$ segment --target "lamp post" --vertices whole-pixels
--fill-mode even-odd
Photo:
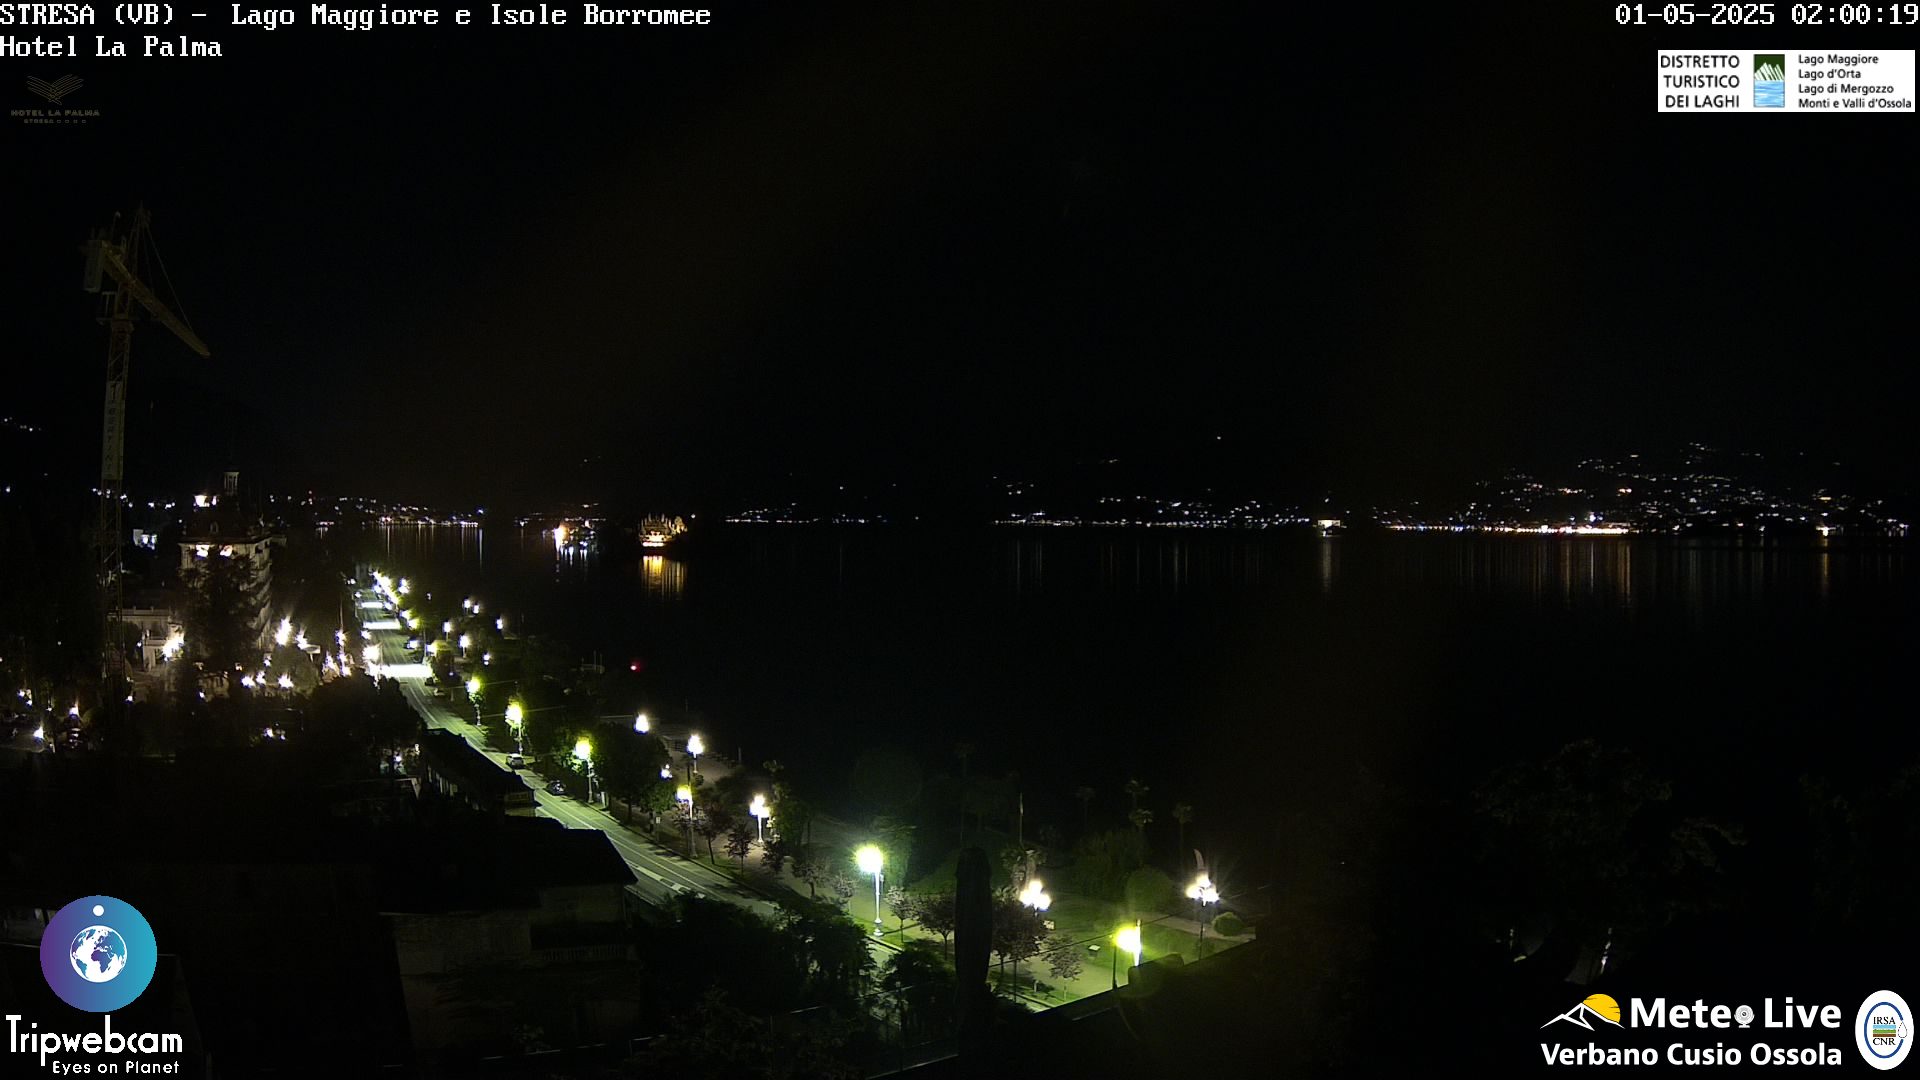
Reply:
[[[860,872],[871,874],[874,880],[875,896],[874,906],[875,912],[874,920],[876,937],[882,936],[881,909],[881,885],[883,877],[884,855],[876,845],[868,844],[861,847],[855,852],[856,864]]]
[[[591,742],[583,736],[577,742],[573,750],[574,757],[584,765],[587,788],[587,801],[590,805],[594,805],[592,753]]]
[[[637,713],[634,723],[634,732],[644,734],[649,733],[651,724],[650,720],[644,711]]]
[[[688,853],[690,858],[694,857],[693,838],[693,794],[690,785],[682,785],[676,790],[675,799],[683,805],[685,814],[687,833]]]
[[[756,794],[749,806],[749,813],[756,819],[756,831],[759,842],[764,846],[764,823],[771,814],[770,808],[766,803],[764,794]]]
[[[471,645],[471,638],[469,634],[462,633],[458,640],[458,645],[461,651],[462,658],[465,658]]]
[[[1120,929],[1114,936],[1115,951],[1112,955],[1110,978],[1113,989],[1117,989],[1117,958],[1119,950],[1124,950],[1132,954],[1132,966],[1140,966],[1142,951],[1142,945],[1140,925],[1137,920],[1134,926]]]
[[[1043,883],[1039,878],[1030,877],[1017,898],[1021,904],[1037,912],[1044,912],[1051,906],[1051,896],[1044,891]],[[1014,959],[1014,978],[1016,985],[1018,980],[1018,959],[1017,955]]]
[[[518,701],[510,701],[505,711],[505,719],[514,732],[516,741],[516,753],[524,754],[523,737],[522,738],[524,715],[524,710]]]
[[[1218,901],[1219,895],[1209,876],[1203,872],[1186,888],[1185,895],[1196,902],[1196,920],[1199,924],[1199,935],[1197,949],[1197,959],[1203,952],[1204,942],[1207,923],[1204,912],[1206,907]]]
[[[704,752],[704,743],[698,733],[689,734],[686,744],[686,751],[688,762],[688,783],[691,784],[697,768],[697,757]]]

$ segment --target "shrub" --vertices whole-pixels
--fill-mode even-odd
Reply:
[[[1136,912],[1172,913],[1177,911],[1180,903],[1180,893],[1174,882],[1165,872],[1153,867],[1142,867],[1129,873],[1125,882],[1125,899],[1128,906]]]
[[[1237,937],[1245,933],[1247,926],[1240,916],[1230,911],[1223,911],[1212,920],[1212,930],[1220,937],[1229,938]]]

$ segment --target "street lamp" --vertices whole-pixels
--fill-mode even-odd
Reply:
[[[884,858],[883,852],[876,845],[868,844],[859,848],[855,854],[856,864],[860,872],[873,875],[875,891],[875,937],[881,936],[882,932],[880,905],[880,893],[883,876]]]
[[[764,823],[771,815],[771,808],[767,805],[764,794],[756,794],[749,806],[749,812],[756,820],[756,830],[759,841],[764,845]]]
[[[1202,871],[1185,891],[1185,895],[1196,902],[1196,920],[1199,924],[1199,935],[1197,949],[1197,954],[1203,950],[1207,921],[1205,915],[1205,908],[1219,900],[1219,893],[1207,874]]]
[[[458,643],[462,657],[465,657],[471,644],[471,639],[470,635],[464,633],[459,636]]]
[[[647,734],[650,730],[650,720],[644,712],[640,712],[636,717],[633,728],[636,733]]]
[[[1119,951],[1123,950],[1132,953],[1132,966],[1140,966],[1142,951],[1142,943],[1140,926],[1137,920],[1133,927],[1125,927],[1116,932],[1114,939],[1116,949],[1112,956],[1110,976],[1113,989],[1117,989],[1117,958]]]
[[[453,623],[448,619],[447,621],[443,621],[442,632],[445,635],[451,635],[453,628]]]
[[[693,836],[693,793],[691,787],[687,785],[682,785],[676,789],[675,799],[683,805],[686,820],[688,853],[690,859],[694,857]]]
[[[514,730],[516,741],[516,753],[524,753],[522,734],[523,730],[524,710],[518,701],[510,701],[505,710],[505,718],[510,727]]]
[[[1022,904],[1037,912],[1044,912],[1050,907],[1051,897],[1044,890],[1042,881],[1036,877],[1028,879],[1017,899]],[[1018,955],[1014,959],[1014,978],[1016,985],[1019,977],[1018,966]],[[1035,978],[1037,987],[1037,973]]]
[[[692,733],[686,741],[686,752],[688,756],[688,773],[689,783],[691,783],[693,774],[697,771],[697,757],[704,752],[704,744],[698,733]]]
[[[477,676],[473,676],[468,679],[465,685],[467,693],[470,698],[475,697],[479,694],[481,687],[481,682]]]
[[[590,741],[583,736],[577,742],[573,750],[573,756],[583,764],[585,768],[587,785],[587,800],[590,805],[594,803],[593,792],[593,782],[594,776],[592,764],[592,749]]]

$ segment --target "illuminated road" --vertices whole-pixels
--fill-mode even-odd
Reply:
[[[529,770],[520,770],[534,788],[538,814],[561,821],[567,827],[602,831],[636,874],[639,892],[651,901],[663,903],[678,895],[724,900],[768,917],[778,912],[776,905],[746,890],[711,867],[667,851],[625,826],[609,812],[588,806],[569,796],[555,796],[545,791],[545,780]],[[446,730],[458,735],[506,772],[507,755],[487,748],[483,731],[470,720],[459,715],[443,700],[434,696],[422,675],[403,673],[393,675],[407,698],[429,727]],[[385,662],[407,660],[406,635],[395,630],[372,630]],[[373,593],[361,592],[359,599],[374,600]]]

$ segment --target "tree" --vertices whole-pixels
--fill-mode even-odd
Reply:
[[[902,929],[908,918],[914,915],[917,898],[899,885],[886,887],[884,900],[887,907],[895,916]]]
[[[811,845],[802,844],[794,851],[792,859],[794,875],[809,886],[809,898],[817,898],[817,886],[825,882],[826,873]]]
[[[909,1035],[921,1040],[943,1037],[951,1027],[953,973],[942,952],[936,952],[930,942],[912,941],[907,943],[883,965],[879,980],[879,987],[892,998],[898,1010],[903,1037]]]
[[[1136,808],[1129,812],[1128,819],[1135,829],[1144,834],[1144,829],[1155,819],[1151,810],[1144,808]]]
[[[706,840],[709,852],[710,863],[718,864],[714,851],[714,840],[730,827],[730,820],[718,804],[711,804],[696,812],[694,827],[697,834]]]
[[[1191,823],[1194,817],[1194,811],[1192,805],[1182,802],[1176,802],[1171,809],[1171,815],[1178,827],[1176,852],[1178,859],[1184,862],[1187,854],[1184,842],[1184,831],[1186,826]]]
[[[1076,845],[1073,861],[1067,871],[1067,879],[1072,891],[1105,900],[1120,900],[1124,894],[1124,885],[1127,875],[1146,862],[1146,846],[1143,834],[1136,830],[1110,830],[1085,837]]]
[[[992,949],[1000,956],[1003,970],[1007,961],[1013,960],[1017,976],[1018,962],[1037,953],[1048,932],[1043,915],[1020,901],[1009,891],[1002,891],[995,899],[993,906]]]
[[[631,824],[635,803],[647,798],[649,788],[660,785],[659,771],[667,761],[667,749],[658,738],[638,733],[621,731],[599,739],[595,761],[595,771],[610,796],[626,803],[626,822]]]
[[[1127,906],[1136,916],[1147,912],[1171,913],[1180,908],[1180,892],[1173,880],[1163,871],[1156,867],[1144,866],[1133,871],[1126,880],[1125,897]]]
[[[1039,853],[1028,846],[1008,845],[1000,850],[999,857],[1002,867],[1006,872],[1011,886],[1016,890],[1024,886]]]
[[[839,907],[844,910],[849,903],[856,889],[856,884],[850,875],[839,869],[834,869],[828,872],[826,882]]]
[[[1151,790],[1146,785],[1136,779],[1129,779],[1123,787],[1130,799],[1130,808],[1138,809],[1139,799]]]
[[[783,838],[771,834],[762,846],[760,864],[771,873],[779,874],[791,857],[789,846]]]
[[[915,916],[920,926],[941,936],[943,956],[946,953],[956,926],[956,899],[953,891],[944,891],[922,894],[915,898],[913,908]]]
[[[1081,802],[1083,810],[1083,831],[1089,827],[1090,817],[1090,806],[1096,795],[1095,789],[1084,785],[1077,788],[1074,793],[1074,797]]]
[[[232,680],[236,669],[244,665],[249,671],[260,659],[260,634],[253,621],[260,609],[260,598],[256,593],[252,557],[210,555],[198,561],[182,575],[189,587],[185,616],[185,645],[201,660],[207,672]]]
[[[745,859],[755,841],[755,831],[743,823],[736,822],[728,831],[725,847],[731,857],[735,858],[743,870]]]
[[[1082,949],[1074,943],[1063,940],[1056,942],[1050,942],[1042,956],[1052,976],[1061,982],[1069,982],[1078,977],[1084,969],[1085,955]]]

